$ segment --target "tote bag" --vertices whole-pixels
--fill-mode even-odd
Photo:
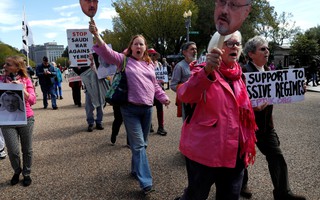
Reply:
[[[114,75],[112,83],[110,89],[107,91],[106,96],[106,102],[112,105],[118,105],[120,106],[128,103],[128,89],[127,80],[125,72],[126,65],[127,61],[127,57],[125,57],[123,63],[122,68],[115,73],[117,74]]]

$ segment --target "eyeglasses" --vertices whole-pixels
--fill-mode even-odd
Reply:
[[[241,5],[237,3],[224,0],[216,0],[215,4],[217,5],[215,6],[223,7],[227,5],[232,11],[235,11],[242,7],[247,6],[248,6],[251,4],[249,3],[242,5]]]
[[[226,41],[225,43],[228,48],[232,48],[236,46],[236,47],[240,47],[241,45],[241,43],[240,42],[236,42]]]
[[[270,51],[268,47],[263,47],[258,50],[262,51],[266,51],[266,50]]]

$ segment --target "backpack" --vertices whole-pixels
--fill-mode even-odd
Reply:
[[[118,69],[115,75],[114,74],[113,80],[111,86],[107,92],[106,95],[106,99],[105,97],[106,102],[112,105],[116,105],[120,106],[128,103],[128,88],[126,75],[125,70],[127,61],[127,57],[125,57],[123,63],[122,67],[119,71]]]

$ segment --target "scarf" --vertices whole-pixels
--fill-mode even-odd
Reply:
[[[7,75],[2,75],[2,79],[3,83],[10,83],[15,80],[19,80],[24,83],[23,79],[22,78],[19,74],[15,75],[11,75],[13,76]]]
[[[244,158],[244,162],[247,168],[248,164],[253,164],[255,159],[256,154],[255,147],[256,138],[255,136],[255,132],[258,128],[255,121],[255,117],[250,100],[248,96],[246,86],[242,78],[241,79],[242,71],[240,66],[236,61],[233,66],[229,67],[223,62],[222,62],[218,71],[228,80],[231,87],[233,87],[234,93],[239,107],[240,129],[240,136],[239,140],[240,146],[240,158]]]

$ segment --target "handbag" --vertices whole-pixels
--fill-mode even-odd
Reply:
[[[118,69],[115,75],[114,75],[112,83],[110,89],[107,91],[106,96],[106,102],[112,105],[116,105],[120,106],[128,103],[128,88],[126,75],[125,70],[127,61],[127,57],[125,56],[122,67],[119,71]]]

